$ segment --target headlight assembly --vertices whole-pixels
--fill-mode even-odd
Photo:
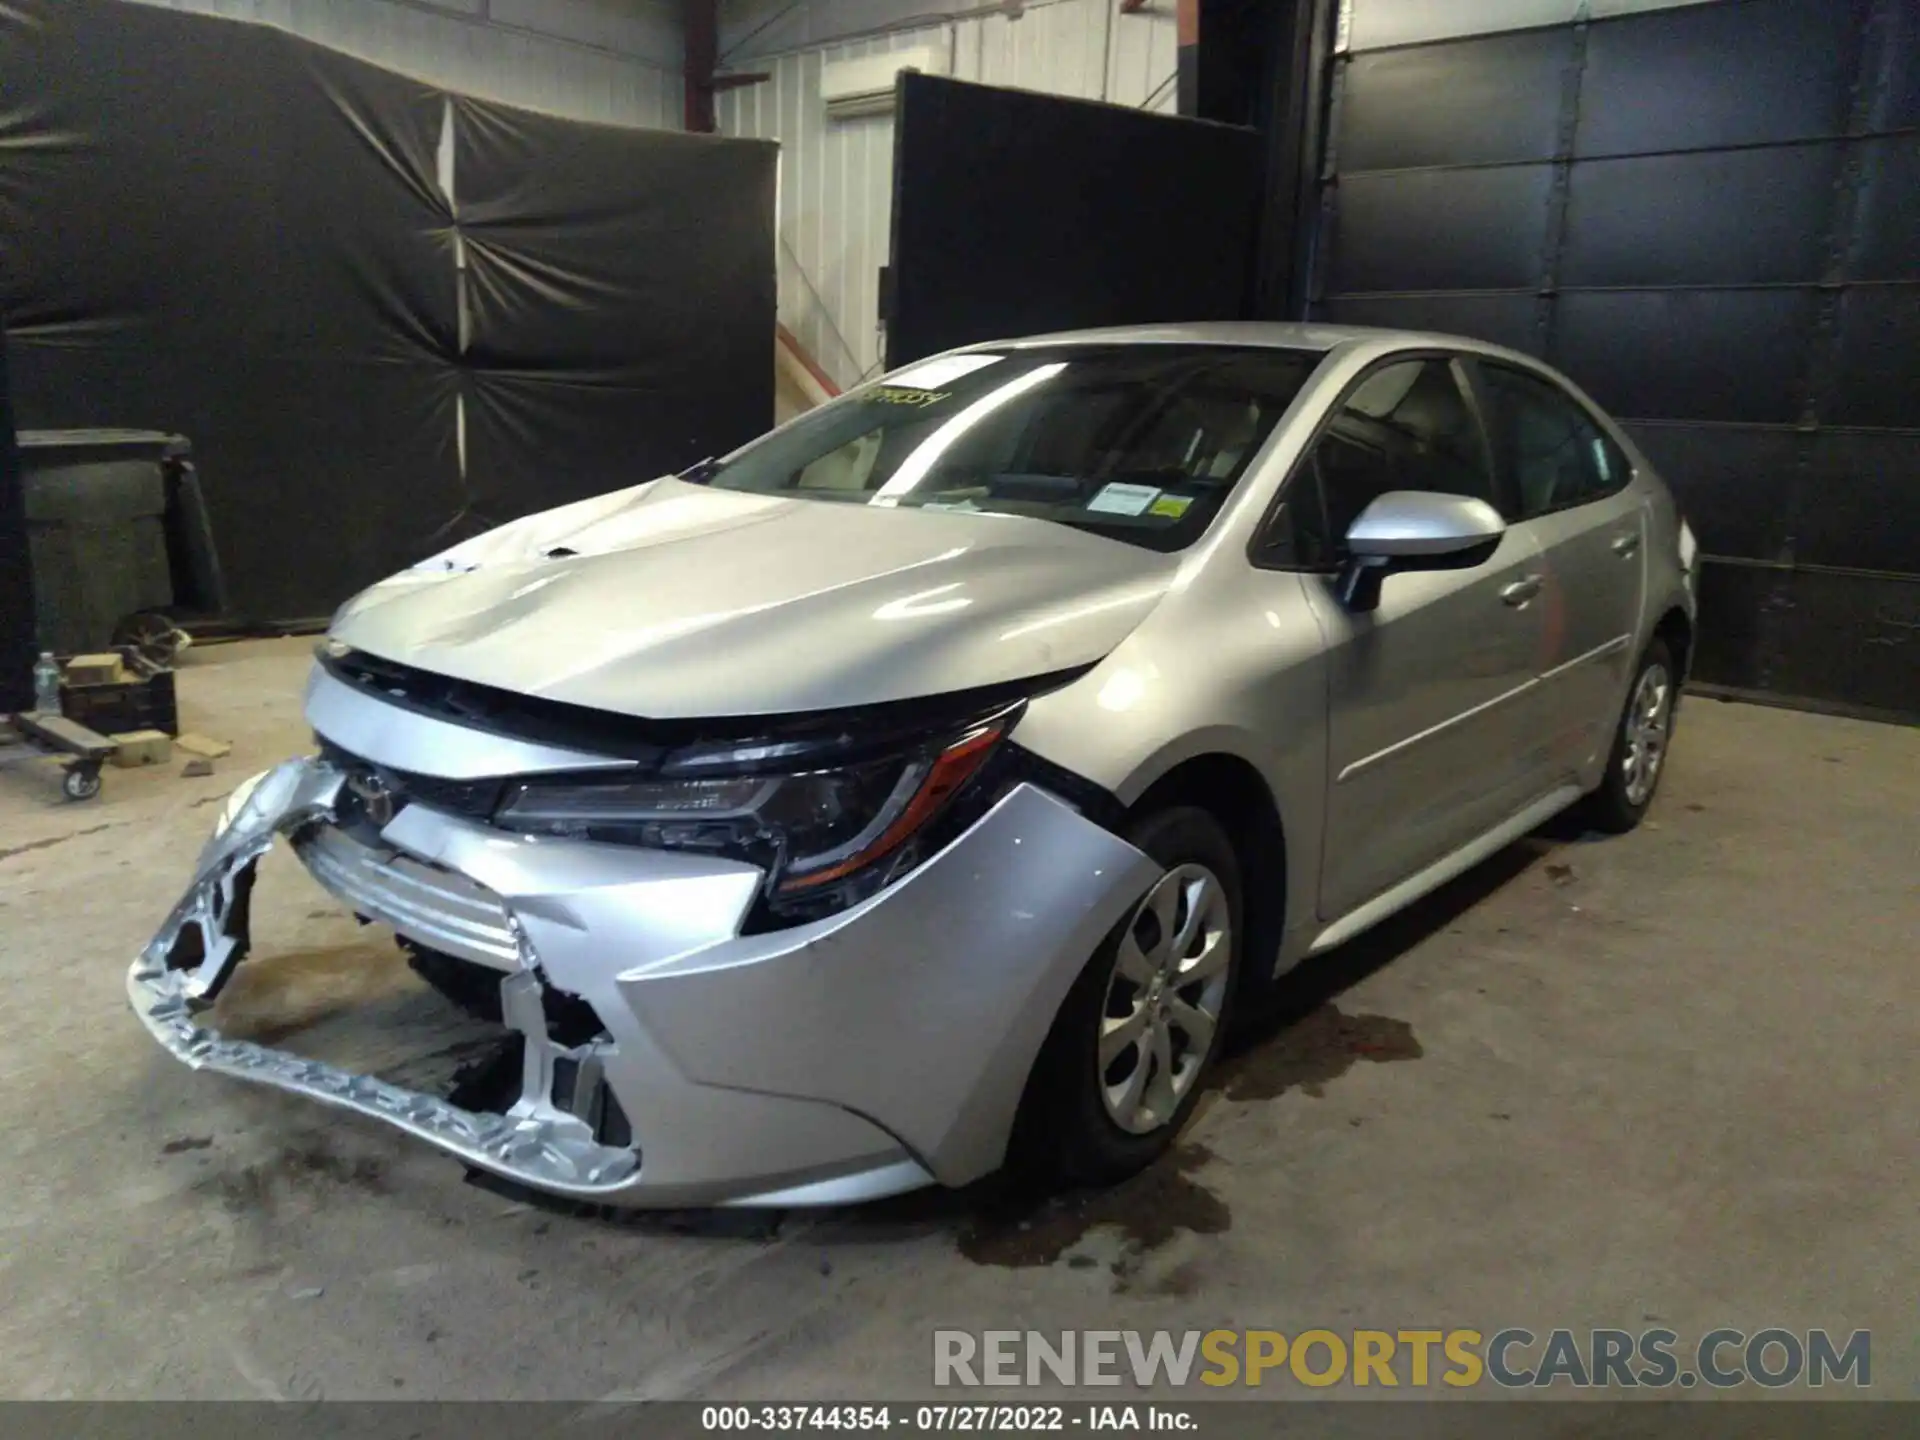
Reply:
[[[989,759],[1011,726],[1012,712],[1004,713],[882,758],[811,768],[798,748],[761,743],[687,753],[669,758],[656,775],[633,779],[582,778],[511,785],[495,820],[508,829],[726,855],[759,865],[768,871],[767,903],[795,920],[837,910],[876,890],[923,858],[933,825]]]

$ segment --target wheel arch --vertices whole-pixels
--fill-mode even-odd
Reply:
[[[1668,607],[1653,629],[1653,637],[1666,643],[1674,659],[1680,681],[1684,683],[1691,671],[1695,633],[1694,621],[1682,605],[1675,604]]]
[[[1245,955],[1278,958],[1287,923],[1288,856],[1286,826],[1271,787],[1254,762],[1229,750],[1209,750],[1180,759],[1142,787],[1128,807],[1128,815],[1140,815],[1175,805],[1192,804],[1212,814],[1225,830],[1241,866],[1243,918],[1246,935]],[[1240,982],[1244,992],[1256,968],[1242,965]]]

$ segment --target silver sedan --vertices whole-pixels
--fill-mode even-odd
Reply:
[[[973,347],[890,373],[715,462],[505,525],[372,587],[341,609],[320,649],[306,703],[320,749],[247,782],[228,803],[185,896],[130,971],[132,1002],[156,1039],[188,1064],[288,1090],[390,1123],[491,1172],[564,1197],[627,1205],[841,1203],[978,1178],[1014,1160],[1074,1183],[1112,1182],[1154,1159],[1194,1106],[1226,1030],[1302,958],[1344,942],[1569,806],[1606,831],[1630,829],[1654,799],[1694,638],[1694,543],[1667,489],[1624,432],[1567,379],[1525,356],[1453,337],[1312,326],[1212,325],[1077,333]],[[347,909],[393,928],[418,972],[514,1050],[512,1078],[490,1102],[414,1089],[218,1033],[218,994],[246,954],[255,865],[280,840]]]

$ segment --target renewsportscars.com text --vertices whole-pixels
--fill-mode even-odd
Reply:
[[[1540,1333],[1516,1326],[1486,1334],[1472,1329],[1328,1330],[1119,1331],[938,1330],[933,1335],[934,1383],[938,1386],[1232,1386],[1376,1387],[1633,1388],[1870,1386],[1871,1333],[1863,1331],[1716,1328],[1687,1343],[1674,1330],[1556,1329]]]

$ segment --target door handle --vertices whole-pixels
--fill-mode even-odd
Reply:
[[[1640,534],[1636,531],[1620,534],[1610,543],[1614,553],[1622,558],[1628,558],[1636,553],[1640,545]]]
[[[1508,606],[1517,608],[1522,607],[1539,594],[1543,583],[1541,575],[1536,574],[1526,576],[1506,586],[1499,591],[1501,601]]]

